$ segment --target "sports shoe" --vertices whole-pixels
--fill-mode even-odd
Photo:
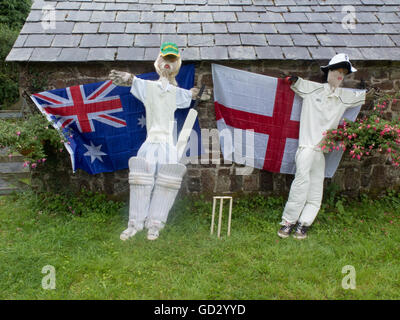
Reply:
[[[299,239],[303,239],[307,238],[307,231],[309,228],[310,227],[306,226],[298,224],[295,233],[293,235],[294,238]]]
[[[159,230],[154,228],[150,228],[149,230],[148,228],[147,239],[150,240],[156,240],[159,236]]]
[[[295,223],[293,224],[290,223],[285,221],[283,226],[282,226],[278,232],[278,236],[282,238],[288,238],[290,234],[295,226]]]
[[[133,226],[129,226],[128,228],[121,233],[120,238],[123,242],[124,241],[135,235],[139,230],[138,230],[134,227]]]

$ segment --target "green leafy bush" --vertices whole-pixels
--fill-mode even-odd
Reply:
[[[26,18],[29,13],[32,2],[31,0],[2,0],[0,3],[0,23],[9,26],[10,28],[17,29],[21,28]]]
[[[6,25],[0,24],[0,90],[0,105],[6,105],[10,104],[14,102],[18,99],[19,95],[18,86],[18,72],[16,64],[12,63],[8,63],[4,62],[16,39],[18,35],[18,31],[10,28]]]
[[[5,120],[0,120],[0,148],[4,147],[8,147],[11,152],[17,152],[23,155],[25,160],[24,166],[31,166],[29,167],[34,168],[40,163],[44,162],[47,157],[45,150],[45,146],[46,142],[56,150],[61,150],[64,146],[64,140],[60,133],[52,127],[49,121],[41,114],[37,113],[29,117],[29,119],[24,119],[15,121]]]
[[[18,36],[20,30],[29,12],[32,3],[31,0],[1,0],[0,3],[0,106],[6,107],[17,101],[19,94],[18,86],[19,75],[16,63],[6,63],[5,60],[13,45]]]

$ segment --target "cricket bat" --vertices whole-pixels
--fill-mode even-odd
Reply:
[[[203,85],[199,92],[198,96],[195,102],[194,106],[189,112],[185,120],[184,124],[180,133],[178,139],[176,146],[178,154],[178,159],[179,161],[182,157],[184,152],[189,138],[193,127],[195,123],[198,113],[195,109],[200,101],[200,99],[204,90],[205,86],[206,85]]]

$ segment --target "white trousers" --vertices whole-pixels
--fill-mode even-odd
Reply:
[[[137,157],[132,157],[129,161],[130,172],[129,174],[130,192],[129,221],[128,226],[134,227],[138,230],[142,230],[145,226],[148,228],[162,229],[166,222],[170,210],[173,204],[181,185],[182,179],[186,171],[185,165],[177,163],[177,152],[175,146],[167,143],[151,143],[145,142],[138,151]]]
[[[323,187],[325,172],[325,158],[322,151],[316,149],[311,147],[299,147],[296,154],[296,172],[294,181],[292,183],[288,200],[284,209],[282,217],[282,225],[285,222],[294,223],[299,222],[301,225],[310,226],[316,217],[320,208],[323,194]]]
[[[148,162],[155,165],[158,172],[159,165],[164,164],[174,164],[178,163],[177,154],[177,150],[175,145],[167,143],[153,143],[145,141],[140,148],[138,152],[137,157],[144,158]]]

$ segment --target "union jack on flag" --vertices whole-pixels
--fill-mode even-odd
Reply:
[[[121,101],[119,96],[110,96],[110,93],[117,87],[110,81],[94,85],[81,85],[66,88],[56,93],[49,92],[44,92],[32,95],[36,102],[43,101],[43,103],[36,103],[42,112],[54,116],[57,126],[61,128],[67,128],[70,124],[75,123],[80,133],[95,132],[94,119],[117,128],[126,126],[126,121],[120,118],[111,115],[111,114],[123,111]]]
[[[66,141],[65,146],[71,157],[73,172],[80,168],[91,174],[114,171],[128,168],[129,157],[135,156],[146,138],[147,133],[146,128],[145,108],[141,102],[131,94],[130,87],[113,85],[111,81],[73,86],[66,88],[52,90],[34,94],[31,97],[35,104],[57,130],[63,133]],[[176,79],[180,87],[188,89],[193,87],[195,70],[194,65],[183,65]],[[190,109],[179,109],[174,113],[177,124],[177,132],[179,133]],[[155,72],[139,75],[138,77],[147,80],[157,80],[158,76]],[[197,120],[193,128],[200,138],[200,128]],[[191,148],[190,156],[200,152]],[[202,144],[199,140],[199,149]]]

